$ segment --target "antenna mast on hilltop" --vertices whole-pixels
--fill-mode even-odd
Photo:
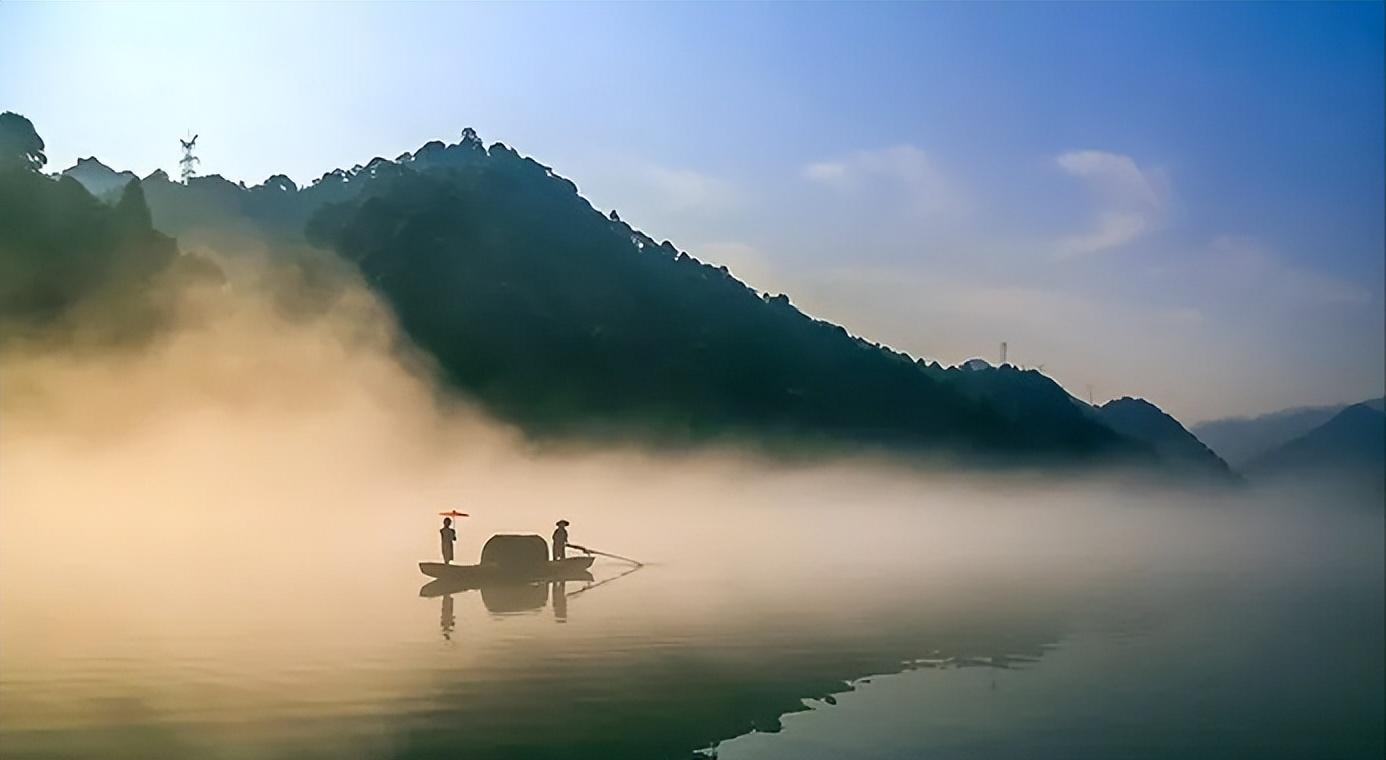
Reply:
[[[1007,359],[1007,342],[1003,341],[1000,344],[1000,365],[1005,366]]]
[[[183,155],[179,162],[180,166],[180,175],[184,184],[188,183],[195,173],[195,164],[200,163],[200,161],[193,153],[199,135],[193,135],[191,138],[186,140],[180,139]]]

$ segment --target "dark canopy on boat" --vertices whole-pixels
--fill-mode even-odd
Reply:
[[[535,569],[544,567],[548,560],[548,546],[546,541],[538,535],[514,535],[500,534],[494,536],[487,541],[482,550],[481,557],[481,564],[494,564],[509,570]]]

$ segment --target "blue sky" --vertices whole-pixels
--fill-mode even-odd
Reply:
[[[952,363],[1009,345],[1012,360],[1043,368],[1077,395],[1148,397],[1186,421],[1381,394],[1385,226],[1382,4],[724,4],[52,5],[0,3],[0,107],[29,115],[47,141],[53,170],[88,155],[140,173],[175,168],[179,135],[200,132],[204,170],[253,183],[279,171],[305,182],[331,169],[399,153],[473,125],[487,141],[504,141],[572,178],[593,203],[703,258],[725,264],[759,289],[787,292],[801,308],[906,351]]]

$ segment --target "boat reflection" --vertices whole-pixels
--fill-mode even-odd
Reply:
[[[549,583],[491,583],[479,585],[462,582],[435,580],[423,586],[419,591],[420,596],[426,598],[441,597],[440,626],[444,640],[451,640],[451,635],[455,628],[454,595],[478,589],[485,609],[493,615],[505,615],[525,613],[541,610],[546,606],[552,595],[555,620],[566,623],[567,615],[568,580]],[[583,589],[594,587],[593,577],[589,572],[574,576],[574,581],[585,581]]]
[[[597,582],[591,573],[584,571],[570,574],[567,578],[548,582],[515,581],[478,583],[472,580],[436,579],[422,586],[417,593],[424,598],[441,598],[440,627],[444,639],[449,641],[456,626],[456,616],[454,610],[454,595],[477,590],[487,611],[494,615],[505,615],[527,613],[544,609],[551,602],[555,621],[561,623],[568,621],[568,599],[630,575],[641,567],[633,567]],[[570,590],[570,584],[582,583],[578,588]]]

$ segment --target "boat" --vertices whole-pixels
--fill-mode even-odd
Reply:
[[[581,580],[593,562],[593,556],[568,557],[560,560],[550,560],[547,542],[541,536],[500,534],[490,538],[483,548],[479,565],[463,565],[435,562],[419,562],[419,570],[430,577],[457,583],[478,586],[491,583]]]
[[[551,581],[562,580],[581,580],[590,575],[587,571],[594,561],[594,557],[570,557],[562,560],[548,561],[538,565],[519,567],[509,567],[496,563],[485,563],[470,565],[449,564],[437,562],[419,562],[419,568],[423,574],[436,579],[468,583],[481,584],[500,582]]]
[[[570,576],[539,581],[494,580],[452,580],[452,578],[436,578],[427,582],[419,590],[419,595],[426,599],[433,599],[450,594],[466,594],[466,592],[481,589],[481,595],[491,594],[497,590],[522,587],[539,587],[556,582],[574,581],[589,584],[597,579],[587,570],[580,570]]]

